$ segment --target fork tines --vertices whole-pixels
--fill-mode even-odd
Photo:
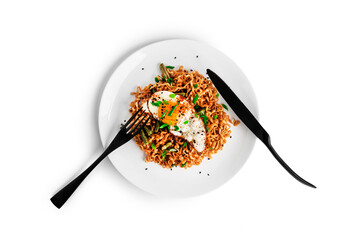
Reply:
[[[125,131],[133,136],[137,135],[150,119],[150,117],[141,107],[138,111],[133,114],[133,115],[122,128],[123,129],[125,129]]]

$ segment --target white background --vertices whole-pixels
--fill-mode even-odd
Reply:
[[[48,1],[0,1],[0,97],[1,121],[0,130],[1,156],[0,179],[0,239],[304,239],[359,239],[360,193],[359,155],[360,118],[359,108],[360,54],[360,9],[358,1],[183,1],[62,1],[57,3]],[[100,96],[108,78],[116,66],[137,48],[156,41],[171,38],[187,38],[206,42],[224,52],[240,66],[253,86],[258,99],[260,120],[272,137],[274,146],[289,165],[303,177],[316,185],[319,189],[311,189],[299,183],[287,174],[259,141],[256,145],[252,155],[239,173],[221,188],[203,196],[184,199],[167,199],[151,196],[132,186],[106,160],[93,172],[61,210],[54,207],[49,199],[63,184],[91,163],[102,151],[97,128],[97,115]]]

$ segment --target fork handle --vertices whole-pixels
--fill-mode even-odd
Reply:
[[[288,166],[285,162],[279,155],[275,150],[271,144],[270,136],[268,135],[264,138],[267,140],[263,141],[263,142],[275,158],[286,171],[296,179],[300,182],[310,187],[315,188],[317,187],[307,181],[301,177]]]
[[[53,204],[58,208],[60,209],[63,205],[70,197],[75,191],[78,187],[83,181],[98,164],[107,156],[113,151],[117,148],[112,145],[114,144],[110,144],[110,146],[99,156],[97,160],[96,160],[84,171],[77,177],[74,179],[59,191],[50,199]]]

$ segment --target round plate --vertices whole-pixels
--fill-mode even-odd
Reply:
[[[171,65],[177,68],[182,65],[187,69],[195,69],[206,77],[206,69],[209,68],[221,76],[256,117],[258,112],[255,95],[249,82],[238,66],[230,59],[221,52],[206,44],[190,40],[167,40],[151,44],[138,50],[119,65],[110,78],[104,90],[99,109],[99,128],[101,140],[104,147],[109,144],[119,129],[121,123],[130,118],[129,103],[135,98],[129,93],[136,90],[136,86],[144,86],[154,82],[154,77],[160,74],[159,64]],[[136,144],[133,139],[110,154],[109,158],[117,170],[132,183],[143,190],[156,195],[179,197],[185,197],[198,195],[211,191],[225,183],[239,171],[249,156],[255,143],[255,136],[242,123],[236,127],[231,127],[232,133],[223,150],[214,155],[212,159],[204,158],[202,164],[187,169],[176,167],[171,170],[154,163],[148,163],[144,161],[145,155]],[[229,109],[230,118],[239,118]],[[225,102],[220,95],[220,102]]]

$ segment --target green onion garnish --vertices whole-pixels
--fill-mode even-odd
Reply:
[[[166,66],[166,68],[172,69],[176,68],[173,66]]]
[[[170,125],[166,124],[162,124],[160,127],[160,129],[164,128]]]
[[[196,111],[200,106],[199,105],[195,105],[194,108]]]
[[[211,147],[210,149],[209,147],[210,150],[215,149]]]
[[[208,131],[207,123],[208,117],[206,115],[202,115],[201,118],[203,118],[204,125],[207,131]]]
[[[187,142],[185,140],[185,144],[184,142],[183,147],[186,147],[187,146]]]
[[[198,84],[194,84],[194,85],[195,90],[198,86]]]
[[[217,99],[219,97],[219,93],[217,93],[216,95]]]
[[[198,118],[198,115],[195,111],[195,117]]]
[[[193,104],[195,104],[199,97],[197,93],[193,100]]]
[[[169,125],[172,125],[172,121],[171,122],[170,120]]]
[[[177,131],[180,129],[177,125],[176,125],[174,127],[176,132]]]
[[[187,120],[183,122],[185,123],[183,124],[188,124],[189,121]]]
[[[170,103],[164,99],[163,102],[166,106],[167,105]]]
[[[154,151],[156,148],[154,143],[151,143],[151,146]]]
[[[171,110],[168,115],[169,116],[171,116],[177,106],[176,104]]]
[[[161,115],[160,119],[164,118],[167,112],[167,110]]]
[[[176,94],[173,93],[173,94],[168,95],[172,98],[175,98]]]
[[[215,121],[218,117],[218,115],[215,115],[214,118]]]
[[[156,92],[154,88],[152,88],[151,91],[153,93],[155,93]]]
[[[168,151],[169,150],[165,150],[161,155],[162,157],[162,161],[164,161],[166,156],[166,154]]]
[[[157,77],[155,77],[155,82],[157,82],[158,84],[159,81]]]
[[[172,84],[173,83],[173,79],[172,78],[168,78],[167,81],[168,83]]]
[[[154,106],[160,107],[160,104],[157,102],[152,102],[150,103]]]
[[[201,118],[203,118],[204,124],[206,125],[208,118],[206,115],[202,115]]]
[[[185,163],[180,166],[183,167],[185,166],[187,162],[185,162]]]
[[[222,103],[223,108],[227,110],[228,110],[228,109],[227,105],[223,104]]]

